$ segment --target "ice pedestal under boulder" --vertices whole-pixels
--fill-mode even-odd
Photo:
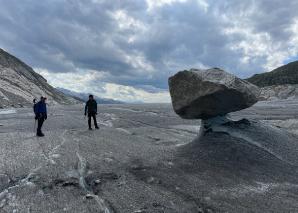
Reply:
[[[248,183],[256,183],[260,182],[269,183],[297,182],[298,168],[298,137],[282,129],[274,127],[263,122],[245,119],[235,121],[231,119],[224,123],[214,122],[209,123],[205,131],[191,142],[183,146],[178,147],[175,163],[179,164],[179,168],[185,168],[186,171],[191,171],[209,173],[209,177],[216,177],[225,185],[236,180],[237,184],[239,180]]]
[[[169,79],[169,84],[173,107],[175,111],[180,117],[188,119],[202,119],[200,133],[198,137],[193,142],[181,147],[183,157],[195,156],[195,162],[203,156],[208,157],[208,162],[213,162],[217,160],[221,164],[227,160],[224,159],[232,159],[229,163],[234,165],[238,164],[240,157],[244,158],[242,167],[245,164],[249,165],[245,158],[252,160],[257,159],[253,164],[255,165],[267,162],[266,168],[272,168],[271,163],[275,162],[281,168],[285,165],[290,166],[289,173],[298,163],[298,153],[297,136],[291,134],[285,130],[274,127],[263,123],[259,121],[253,121],[246,119],[236,120],[232,120],[227,117],[227,113],[247,108],[257,102],[259,93],[259,88],[235,76],[217,68],[214,69],[200,70],[191,69],[190,71],[183,71],[178,73]],[[238,157],[234,158],[238,152],[240,153]]]
[[[169,78],[169,85],[174,111],[181,117],[187,119],[207,119],[218,116],[224,115],[228,113],[238,111],[250,107],[258,101],[259,92],[260,92],[258,87],[218,68],[211,69],[203,70],[196,69],[192,69],[188,71],[182,71]]]

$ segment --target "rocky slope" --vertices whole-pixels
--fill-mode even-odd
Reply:
[[[263,87],[275,85],[296,84],[298,84],[298,61],[295,61],[283,66],[273,70],[273,71],[255,75],[250,78],[246,79],[248,81],[260,87]]]
[[[48,102],[54,104],[69,104],[76,103],[76,100],[65,95],[48,84],[46,80],[42,76],[38,74],[29,66],[17,58],[13,56],[1,49],[0,50],[0,108],[9,107],[19,107],[31,104],[33,99],[41,96],[45,96],[48,98]]]
[[[245,80],[249,81],[249,82],[261,87],[260,100],[269,100],[269,101],[273,100],[294,99],[298,98],[298,61],[296,61],[280,67],[270,72],[263,73],[255,75]]]
[[[262,101],[262,100],[267,101],[279,100],[290,99],[298,99],[298,84],[286,84],[284,85],[277,85],[269,86],[261,88],[261,91],[259,99]]]

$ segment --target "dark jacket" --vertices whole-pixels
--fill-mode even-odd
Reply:
[[[93,113],[97,113],[97,102],[94,100],[89,100],[86,102],[85,109],[85,114]]]
[[[34,107],[35,113],[38,117],[42,117],[41,116],[46,118],[47,116],[47,110],[46,103],[45,103],[41,101],[39,101]]]

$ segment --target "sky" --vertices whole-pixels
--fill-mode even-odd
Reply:
[[[257,73],[269,71],[291,61],[298,59],[298,0],[292,0],[41,0],[0,0],[0,47],[19,58],[32,67],[46,78],[51,85],[68,89],[78,92],[92,93],[98,96],[129,102],[170,102],[170,97],[168,91],[168,77],[179,71],[192,68],[204,69],[214,67],[219,67],[240,77],[245,78]]]

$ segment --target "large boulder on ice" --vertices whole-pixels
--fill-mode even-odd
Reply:
[[[258,87],[229,73],[217,68],[204,70],[196,69],[192,69],[188,71],[182,71],[169,78],[169,86],[173,107],[176,113],[183,118],[188,119],[206,119],[236,111],[250,107],[258,101],[259,90]]]

